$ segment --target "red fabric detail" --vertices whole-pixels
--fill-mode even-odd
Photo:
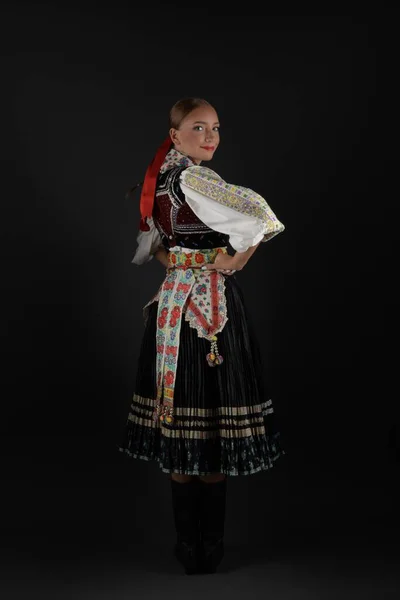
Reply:
[[[189,297],[188,304],[188,308],[193,312],[203,328],[207,331],[208,335],[214,334],[218,327],[219,308],[218,299],[218,273],[214,270],[209,274],[210,279],[211,291],[211,299],[212,325],[209,324],[204,316],[196,304],[194,304],[193,300]]]
[[[140,210],[141,216],[140,229],[147,232],[150,228],[146,221],[146,217],[151,217],[153,212],[153,208],[156,184],[159,171],[172,144],[170,136],[168,136],[161,145],[160,145],[147,169],[142,187],[140,202]]]
[[[218,275],[217,271],[210,272],[211,294],[211,305],[213,325],[212,325],[214,332],[218,328],[219,314],[218,290]],[[221,249],[218,249],[218,253],[219,251],[223,252]]]

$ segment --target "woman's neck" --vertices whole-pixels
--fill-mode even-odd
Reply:
[[[174,146],[173,146],[175,150],[184,156],[185,156],[191,160],[194,163],[198,165],[202,164],[201,163],[201,160],[193,158],[193,157],[186,153],[180,150],[179,150]]]

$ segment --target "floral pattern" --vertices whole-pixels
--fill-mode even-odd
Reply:
[[[216,172],[209,168],[197,165],[193,165],[182,171],[181,176],[182,183],[189,188],[204,195],[221,204],[249,216],[255,217],[266,226],[266,232],[263,241],[267,241],[279,233],[283,232],[285,227],[278,219],[264,198],[254,191],[248,188],[228,183],[219,176]]]
[[[168,152],[160,169],[160,173],[163,173],[175,167],[187,167],[195,164],[189,157],[176,150],[175,148],[171,148],[169,152]]]
[[[155,421],[166,427],[172,426],[174,422],[174,385],[179,353],[179,339],[182,314],[185,313],[185,320],[189,322],[190,326],[196,329],[199,337],[203,337],[212,342],[212,350],[216,344],[216,334],[222,330],[227,320],[225,294],[225,283],[223,275],[216,271],[199,271],[198,266],[205,262],[212,263],[219,252],[227,253],[226,247],[193,252],[174,250],[169,251],[169,266],[167,274],[158,294],[145,306],[145,310],[153,300],[158,299],[156,376],[157,382],[157,402],[153,417]]]

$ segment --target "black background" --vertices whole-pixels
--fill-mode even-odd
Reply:
[[[380,207],[380,146],[376,95],[376,23],[368,16],[272,16],[233,14],[203,5],[157,5],[146,9],[116,2],[107,6],[16,2],[4,8],[2,22],[3,136],[2,215],[3,383],[1,428],[5,509],[2,514],[5,555],[47,569],[63,565],[67,555],[76,566],[102,548],[102,557],[121,551],[117,562],[123,563],[130,542],[173,538],[167,478],[156,465],[125,458],[116,451],[129,408],[143,326],[141,310],[163,279],[163,267],[155,261],[139,268],[132,264],[139,219],[139,197],[126,201],[125,192],[142,177],[156,149],[168,133],[168,110],[182,96],[203,96],[215,106],[221,122],[221,144],[210,166],[229,182],[253,188],[266,198],[287,230],[259,249],[238,276],[257,328],[286,453],[270,472],[229,480],[228,535],[233,543],[261,540],[268,529],[276,547],[294,548],[340,534],[359,541],[385,539],[385,548],[394,550],[394,490],[398,469],[398,414],[396,393],[390,388],[391,374],[396,367],[388,338],[393,301],[390,273],[390,219]]]

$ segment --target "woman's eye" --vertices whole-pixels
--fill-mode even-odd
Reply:
[[[202,126],[198,125],[200,126],[195,126],[194,128],[195,130],[199,130],[202,129]],[[219,132],[220,128],[221,127],[217,126],[212,129],[217,130],[215,131]]]

